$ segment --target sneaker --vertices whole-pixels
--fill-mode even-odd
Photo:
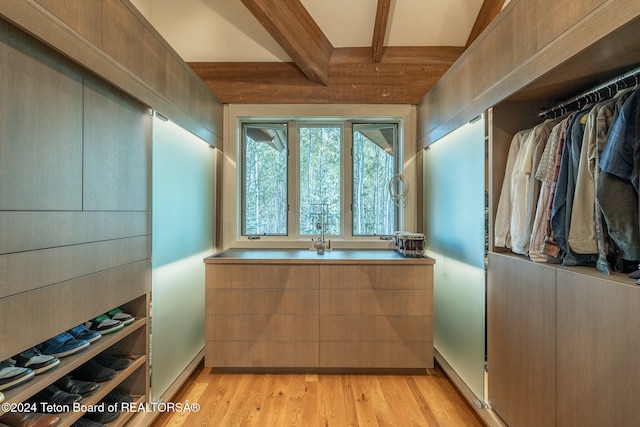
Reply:
[[[86,323],[85,326],[92,331],[96,331],[102,334],[107,334],[116,332],[122,329],[124,326],[123,322],[118,320],[114,320],[103,314]]]
[[[83,324],[81,324],[67,331],[70,334],[76,339],[85,340],[91,343],[101,338],[103,336],[99,332],[90,330]]]
[[[84,397],[88,396],[92,394],[99,388],[99,384],[96,382],[91,382],[78,380],[74,379],[71,375],[67,375],[54,382],[55,386],[68,393],[74,394],[78,394]]]
[[[75,403],[82,401],[82,396],[78,394],[72,394],[64,391],[53,385],[49,385],[29,399],[29,402],[36,403],[39,407],[46,406],[46,413],[55,413],[66,412]],[[47,405],[42,405],[43,402]]]
[[[8,389],[19,385],[33,378],[35,374],[30,368],[16,367],[7,360],[4,361],[0,362],[0,391]]]
[[[38,350],[43,354],[58,357],[58,358],[68,356],[79,352],[87,348],[91,344],[85,340],[79,340],[75,338],[70,334],[66,332],[64,332],[48,340],[38,346]]]
[[[128,367],[130,363],[129,359],[123,357],[105,354],[100,354],[94,358],[98,363],[106,367],[119,371],[124,369]]]
[[[118,320],[122,322],[125,326],[130,324],[134,322],[135,318],[130,314],[123,312],[120,308],[116,308],[106,313],[107,316],[114,320]]]
[[[57,357],[49,355],[44,355],[39,352],[37,348],[34,347],[13,357],[12,359],[16,367],[28,368],[33,370],[36,375],[47,371],[59,365],[60,361]]]
[[[74,378],[82,381],[97,382],[104,382],[110,380],[116,376],[116,371],[101,365],[93,359],[91,359],[75,370],[72,374]]]

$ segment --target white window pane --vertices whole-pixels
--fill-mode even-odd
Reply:
[[[340,235],[341,185],[341,126],[309,126],[300,128],[299,137],[300,174],[299,178],[300,204],[300,235],[315,235],[320,234],[318,229],[320,214],[324,207],[326,214],[322,216],[326,235]]]
[[[287,235],[287,208],[288,204],[287,185],[287,129],[285,124],[244,124],[243,129],[243,151],[242,158],[243,162],[242,175],[243,184],[242,205],[242,235]]]

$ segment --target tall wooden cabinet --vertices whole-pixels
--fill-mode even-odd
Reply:
[[[104,336],[79,353],[61,359],[59,366],[17,387],[4,391],[5,403],[20,403],[100,353],[130,357],[130,365],[113,379],[101,384],[97,392],[82,401],[87,405],[97,404],[109,391],[117,388],[133,396],[139,404],[148,400],[149,390],[149,336],[150,260],[150,181],[151,117],[150,110],[7,23],[0,20],[0,86],[4,89],[0,104],[0,298],[0,360],[5,360],[116,307],[135,316],[136,320],[119,332]],[[80,411],[61,414],[63,426],[68,426],[83,415]],[[135,413],[122,413],[114,424],[123,426]]]
[[[498,16],[429,92],[418,107],[420,145],[426,147],[484,111],[487,117],[489,242],[487,296],[487,404],[509,426],[545,426],[639,425],[638,408],[631,402],[638,391],[638,369],[632,362],[632,355],[638,352],[638,341],[632,335],[640,320],[637,302],[640,292],[634,281],[621,274],[606,276],[592,269],[535,264],[527,258],[509,253],[493,246],[493,227],[511,141],[515,133],[542,122],[537,110],[568,99],[640,64],[640,2],[624,0],[591,0],[580,2],[565,0],[511,0]]]

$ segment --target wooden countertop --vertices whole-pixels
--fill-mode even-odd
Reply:
[[[390,249],[381,250],[361,249],[347,250],[343,249],[326,251],[323,255],[317,254],[315,250],[295,249],[230,249],[203,259],[206,264],[252,263],[287,264],[399,264],[403,265],[418,264],[435,264],[435,260],[428,257],[405,257]]]

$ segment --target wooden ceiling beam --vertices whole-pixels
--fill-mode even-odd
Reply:
[[[503,8],[505,0],[484,0],[469,36],[465,47],[469,47],[471,44],[480,34],[493,20]]]
[[[241,0],[245,6],[291,58],[309,80],[320,84],[327,85],[329,81],[329,61],[333,50],[333,46],[299,0]]]
[[[378,0],[373,36],[372,45],[372,49],[373,53],[372,58],[374,63],[377,63],[381,61],[384,51],[384,41],[386,34],[387,23],[391,4],[391,0]]]
[[[244,63],[237,62],[215,63],[193,62],[189,64],[194,71],[208,86],[222,103],[254,103],[259,104],[324,103],[401,104],[417,104],[465,49],[460,47],[396,48],[387,47],[380,63],[372,63],[372,48],[353,48],[335,49],[329,65],[329,86],[311,82],[292,62]]]

